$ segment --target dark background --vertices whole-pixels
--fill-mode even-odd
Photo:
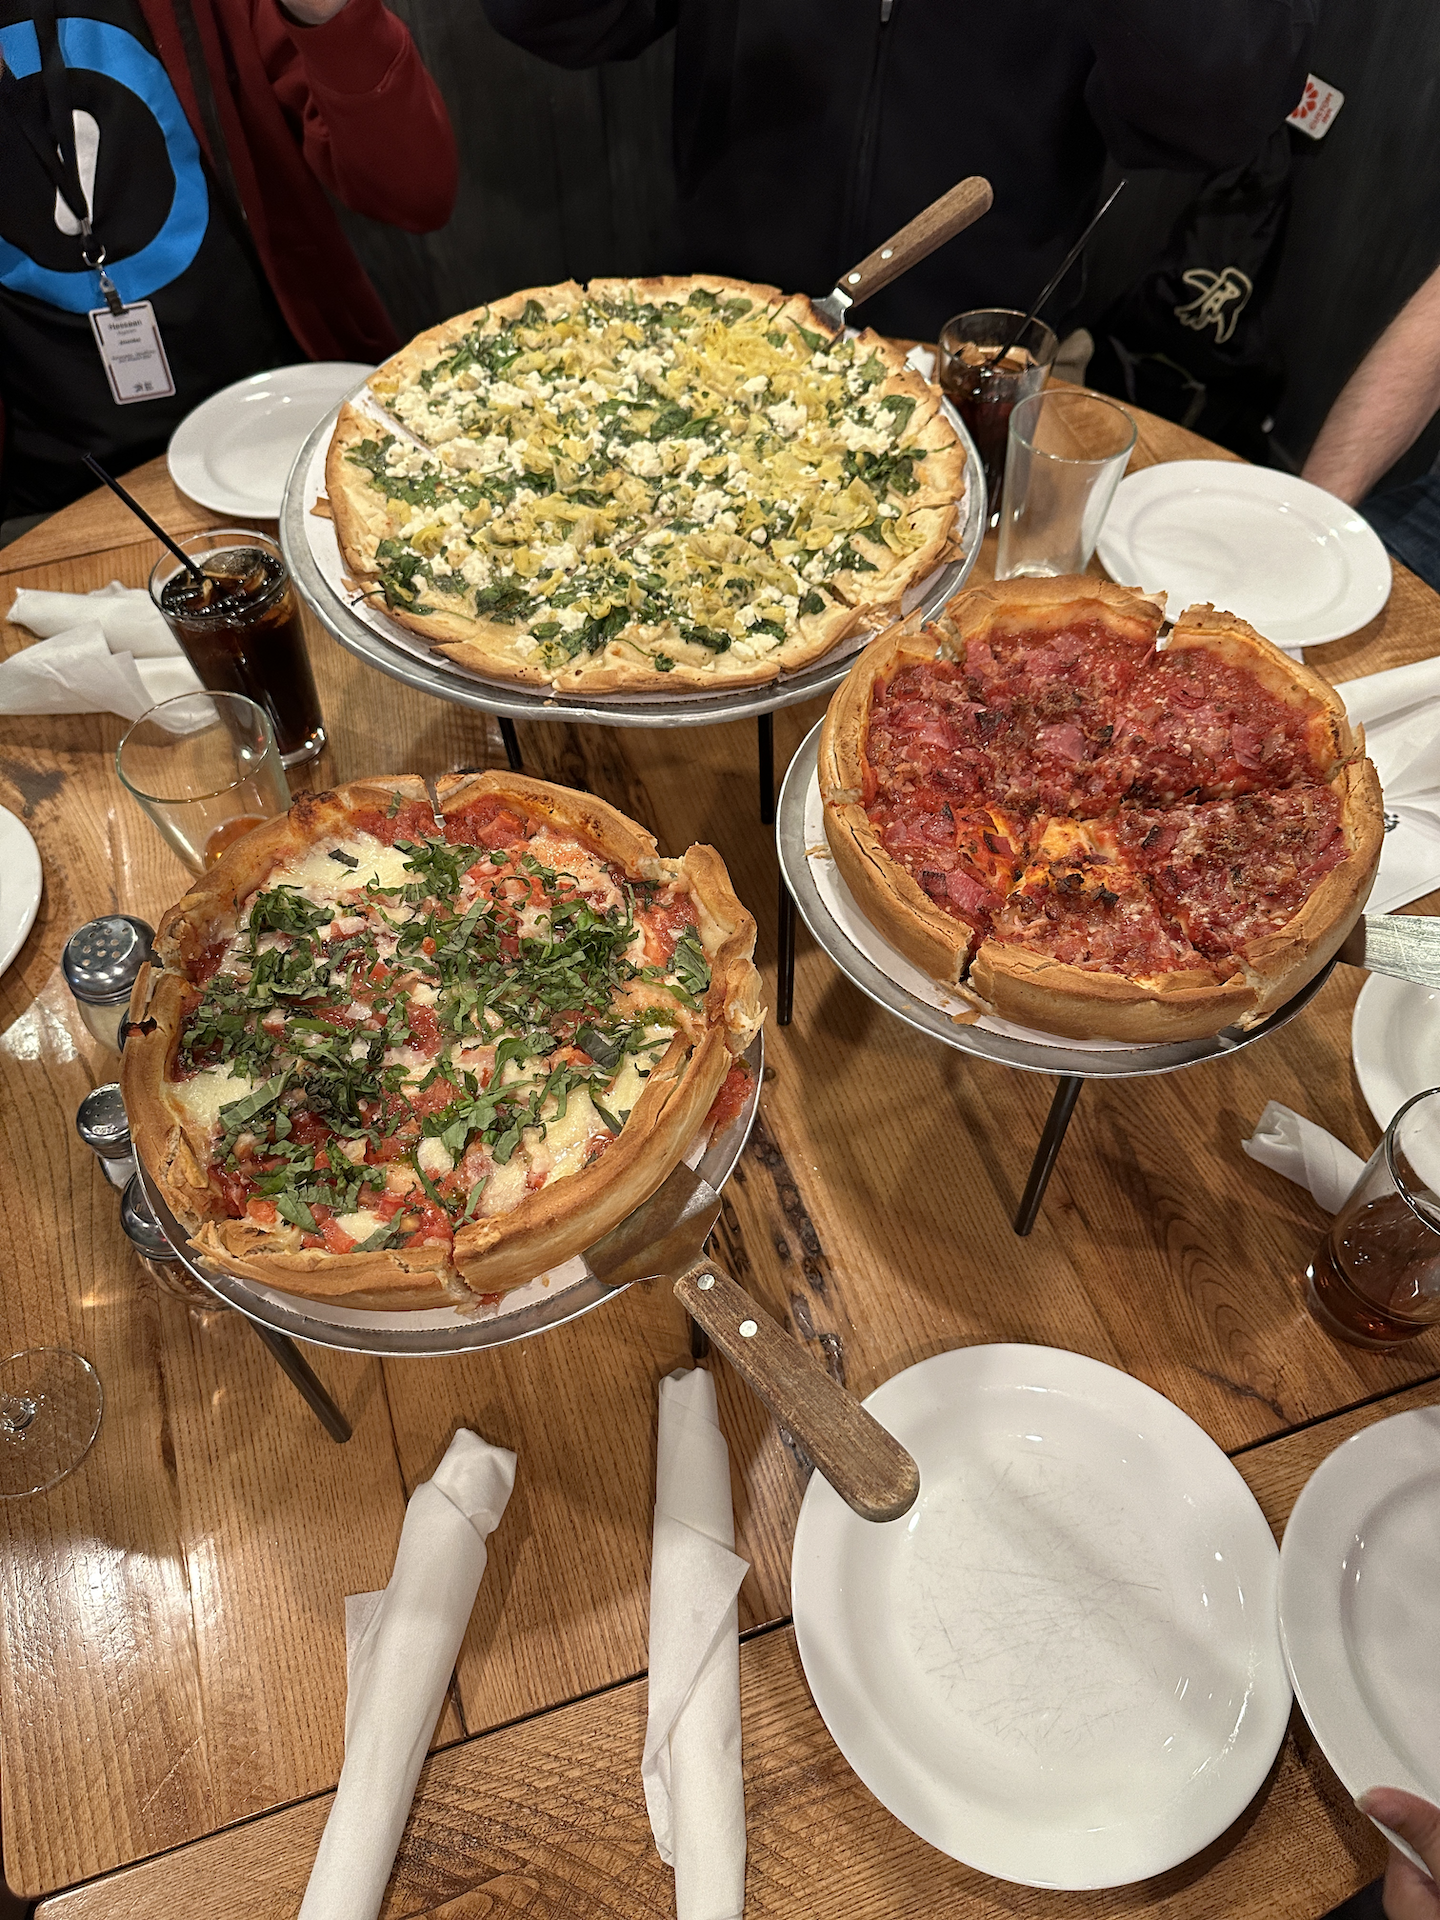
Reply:
[[[487,24],[477,0],[389,0],[407,22],[447,97],[461,152],[462,186],[455,214],[443,231],[414,238],[345,213],[345,222],[403,337],[504,292],[574,277],[704,269],[706,262],[665,259],[662,238],[671,193],[669,112],[671,49],[667,39],[636,60],[573,74],[551,67],[505,43]],[[1440,259],[1440,7],[1432,0],[1325,0],[1312,70],[1345,93],[1345,104],[1322,142],[1294,133],[1293,203],[1267,323],[1287,371],[1272,441],[1276,463],[1299,466],[1335,394],[1374,338]],[[1194,175],[1137,173],[1092,245],[1085,291],[1071,324],[1091,321],[1149,267],[1200,181]],[[1440,416],[1389,476],[1400,481],[1426,469],[1440,449]],[[935,98],[917,110],[964,112],[963,76],[937,75]]]

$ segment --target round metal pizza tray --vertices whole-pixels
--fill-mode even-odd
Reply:
[[[555,1271],[506,1294],[499,1307],[479,1318],[466,1317],[453,1308],[390,1313],[332,1306],[261,1285],[197,1257],[188,1247],[186,1230],[172,1214],[141,1161],[140,1178],[156,1215],[186,1271],[226,1304],[273,1330],[315,1345],[388,1357],[441,1357],[507,1344],[571,1321],[606,1301],[616,1289],[596,1278],[580,1256]],[[746,1105],[729,1127],[698,1156],[686,1159],[709,1185],[719,1190],[733,1172],[755,1123],[763,1078],[763,1033],[757,1033],[745,1057],[753,1072]]]
[[[711,725],[765,714],[834,691],[854,662],[855,649],[764,686],[700,696],[577,698],[488,681],[437,653],[427,652],[418,637],[398,628],[393,641],[360,615],[324,573],[311,544],[305,485],[318,451],[332,434],[338,409],[319,423],[298,453],[288,478],[280,522],[280,545],[299,592],[322,625],[346,649],[379,671],[436,697],[512,720],[554,720],[628,727],[677,727]],[[966,490],[960,554],[935,574],[914,611],[932,619],[963,587],[977,559],[988,520],[983,469],[970,435],[947,398],[941,404],[964,445]]]
[[[777,847],[782,876],[810,933],[842,972],[872,1000],[916,1029],[962,1052],[1027,1071],[1082,1077],[1124,1078],[1165,1073],[1224,1056],[1264,1038],[1288,1022],[1316,996],[1338,961],[1332,960],[1305,987],[1264,1022],[1248,1030],[1229,1028],[1204,1039],[1152,1046],[1077,1042],[992,1022],[957,1025],[940,988],[931,987],[906,959],[863,920],[825,848],[820,812],[817,769],[820,728],[819,723],[800,745],[786,775],[777,809]],[[828,903],[816,878],[815,863],[826,862],[826,886],[852,916],[870,951],[864,951]]]

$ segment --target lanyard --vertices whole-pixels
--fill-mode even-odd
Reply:
[[[68,75],[59,44],[54,0],[34,0],[33,17],[41,53],[41,77],[45,100],[45,113],[36,113],[8,67],[0,75],[0,101],[11,114],[57,192],[80,227],[81,255],[86,266],[97,270],[100,290],[111,312],[119,315],[125,310],[113,282],[103,268],[107,252],[92,228],[91,213],[80,182]]]

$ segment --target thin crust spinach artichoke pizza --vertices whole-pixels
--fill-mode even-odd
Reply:
[[[161,922],[154,962],[137,984],[122,1072],[126,1102],[141,1160],[200,1255],[284,1291],[360,1308],[411,1309],[484,1304],[579,1252],[652,1193],[705,1128],[726,1125],[743,1106],[749,1071],[742,1057],[762,1021],[752,919],[735,898],[720,856],[705,845],[662,859],[651,836],[602,801],[521,776],[490,773],[440,780],[437,811],[418,778],[366,781],[311,796],[241,840]]]
[[[531,290],[460,316],[420,336],[374,374],[368,391],[390,426],[348,404],[341,411],[326,462],[326,492],[350,573],[398,619],[459,664],[489,676],[571,692],[656,691],[759,684],[820,659],[857,627],[877,629],[898,615],[903,594],[949,556],[964,472],[964,453],[932,390],[893,345],[870,331],[847,341],[801,297],[719,278],[603,280]]]
[[[1147,1043],[1204,1037],[1232,1024],[1252,1026],[1288,1001],[1333,956],[1362,910],[1377,868],[1384,829],[1378,778],[1335,690],[1232,615],[1192,606],[1161,640],[1162,608],[1135,591],[1088,577],[1011,580],[960,595],[937,624],[882,637],[862,654],[829,705],[818,759],[826,836],[840,872],[864,913],[905,957],[985,1013],[1057,1035]]]

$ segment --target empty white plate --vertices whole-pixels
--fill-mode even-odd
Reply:
[[[1128,1375],[1073,1353],[1014,1344],[949,1351],[908,1369],[872,1393],[865,1405],[918,1459],[922,1494],[909,1516],[881,1526],[861,1521],[817,1474],[809,1483],[798,1523],[791,1571],[800,1658],[818,1708],[848,1763],[886,1807],[924,1840],[974,1868],[1025,1885],[1078,1890],[1137,1882],[1188,1859],[1231,1825],[1261,1785],[1283,1738],[1290,1701],[1275,1619],[1277,1547],[1246,1483],[1212,1440],[1171,1402]]]
[[[42,895],[42,868],[35,842],[22,822],[6,809],[0,808],[0,974],[14,961],[34,922]]]
[[[1379,538],[1355,509],[1296,477],[1237,461],[1179,461],[1149,467],[1121,481],[1101,531],[1096,551],[1107,570],[1117,582],[1167,594],[1172,619],[1191,604],[1207,602],[1238,615],[1279,646],[1300,647],[1342,638],[1372,619],[1384,607],[1391,588],[1391,562]]]
[[[1440,1802],[1440,1480],[1440,1407],[1401,1413],[1366,1428],[1336,1449],[1311,1476],[1295,1504],[1283,1538],[1279,1587],[1281,1633],[1297,1700],[1323,1752],[1348,1791],[1357,1795],[1374,1786],[1393,1786]]]
[[[1385,1128],[1401,1105],[1415,1094],[1440,1085],[1440,990],[1385,975],[1372,974],[1358,996],[1352,1018],[1352,1057],[1361,1090],[1378,1126]]]
[[[282,368],[250,376],[212,395],[181,422],[171,439],[166,457],[172,480],[188,497],[213,511],[251,518],[278,518],[291,465],[309,433],[335,404],[350,392],[374,369],[358,363],[316,362]]]

